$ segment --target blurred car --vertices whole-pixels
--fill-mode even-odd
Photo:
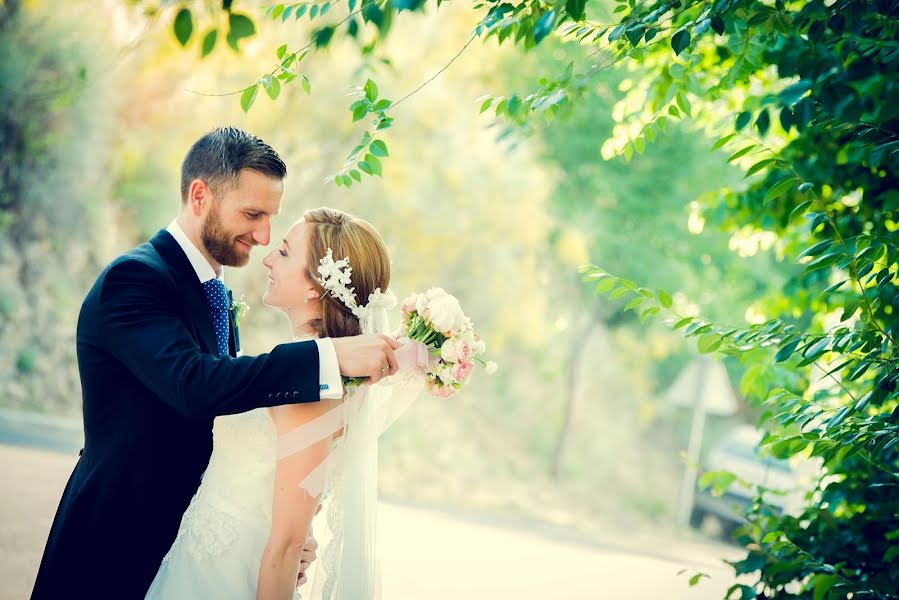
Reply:
[[[793,463],[760,454],[758,445],[764,434],[750,426],[740,426],[729,432],[711,449],[705,462],[701,467],[700,473],[711,471],[727,471],[753,486],[749,488],[735,481],[721,496],[714,495],[710,489],[696,489],[690,516],[690,525],[711,535],[729,539],[736,528],[746,523],[745,511],[752,503],[757,485],[782,492],[765,494],[765,500],[779,514],[798,514],[806,506],[805,494],[812,487],[819,469],[819,464],[811,461],[797,461]]]

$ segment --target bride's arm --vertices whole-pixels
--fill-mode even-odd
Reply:
[[[272,528],[260,564],[257,600],[292,599],[295,588],[302,552],[320,499],[309,494],[300,484],[309,474],[327,458],[330,446],[330,435],[320,440],[279,459],[276,468],[274,490]],[[325,413],[335,404],[325,401],[317,403],[278,406],[273,409],[273,418],[280,440],[284,440],[284,436],[308,424]]]

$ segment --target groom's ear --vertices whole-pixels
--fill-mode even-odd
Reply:
[[[194,179],[189,186],[187,201],[192,213],[196,216],[201,216],[204,206],[213,199],[211,192],[206,182],[201,179]]]

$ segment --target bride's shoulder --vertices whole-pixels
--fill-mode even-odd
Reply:
[[[289,404],[272,407],[270,415],[279,436],[297,429],[328,413],[335,408],[342,404],[343,400],[322,400],[315,402]]]

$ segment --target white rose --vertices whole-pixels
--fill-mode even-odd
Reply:
[[[448,339],[442,344],[441,349],[441,357],[444,361],[451,362],[456,362],[458,358],[456,349],[456,345],[453,339]]]
[[[485,365],[485,370],[486,374],[491,375],[497,372],[498,366],[494,361],[490,361]]]
[[[448,333],[460,330],[463,323],[464,317],[461,307],[457,299],[450,295],[446,295],[434,299],[429,302],[424,313],[433,326],[441,332]]]
[[[426,291],[425,294],[426,300],[431,300],[440,297],[446,296],[450,295],[442,288],[438,287],[433,287]]]

